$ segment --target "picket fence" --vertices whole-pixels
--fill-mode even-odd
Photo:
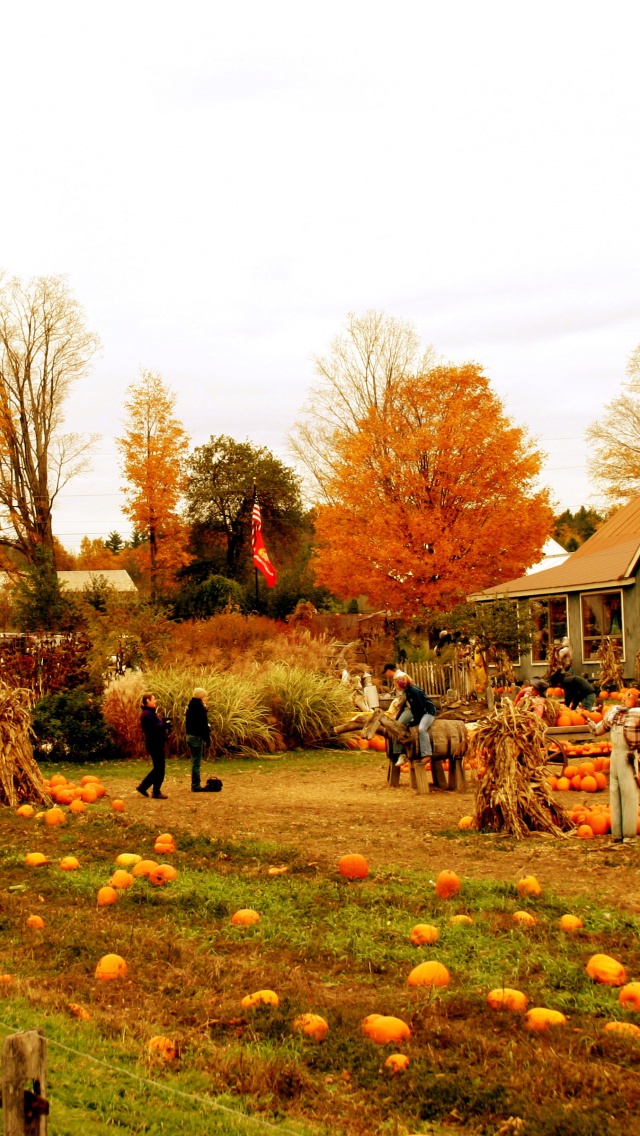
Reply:
[[[457,698],[468,699],[474,688],[474,681],[471,669],[456,662],[444,663],[437,661],[422,663],[406,663],[406,669],[416,684],[424,689],[426,693],[445,697],[448,691],[452,690]]]

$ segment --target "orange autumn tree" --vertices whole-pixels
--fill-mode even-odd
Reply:
[[[364,592],[373,605],[411,616],[425,607],[444,610],[471,592],[518,576],[537,559],[554,522],[547,491],[535,488],[542,458],[523,429],[513,425],[479,365],[440,365],[419,376],[402,379],[384,412],[372,407],[350,437],[338,432],[334,435],[335,467],[326,487],[330,502],[318,508],[316,574],[318,582],[345,599]]]
[[[189,559],[185,551],[185,528],[179,516],[179,503],[185,487],[185,464],[189,441],[183,426],[174,414],[176,398],[157,373],[142,369],[140,381],[131,385],[126,404],[125,433],[117,441],[122,461],[122,468],[127,484],[124,490],[126,501],[123,511],[144,541],[137,550],[141,567],[149,579],[151,594],[155,595],[167,585],[173,572]]]

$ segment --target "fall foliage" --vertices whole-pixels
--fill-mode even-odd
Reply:
[[[353,436],[336,435],[335,471],[327,484],[331,503],[318,508],[317,530],[320,546],[316,564],[317,580],[344,598],[365,592],[373,605],[411,616],[425,607],[442,610],[471,592],[517,577],[537,559],[554,522],[547,491],[534,488],[542,458],[522,429],[512,424],[479,365],[437,366],[418,377],[405,378],[398,384],[393,402],[381,412],[371,407]]]
[[[129,388],[130,398],[125,404],[126,418],[124,435],[116,441],[121,454],[123,472],[127,481],[124,491],[126,500],[123,511],[129,518],[135,530],[148,539],[136,550],[141,566],[146,569],[153,594],[166,585],[173,571],[186,562],[184,527],[178,512],[180,499],[185,487],[185,463],[188,446],[188,437],[181,423],[174,415],[176,397],[165,385],[159,374],[143,369],[140,381]]]
[[[627,380],[622,391],[605,409],[605,413],[587,429],[586,439],[590,447],[588,453],[588,469],[592,480],[608,506],[615,508],[627,503],[634,497],[640,495],[640,344],[630,356],[627,366]]]

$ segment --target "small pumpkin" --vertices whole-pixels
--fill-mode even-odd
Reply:
[[[413,986],[445,987],[449,985],[450,981],[450,974],[446,967],[442,964],[434,960],[430,960],[419,964],[413,968],[408,977],[407,981],[408,985]]]
[[[35,810],[32,805],[26,804],[22,804],[17,810],[17,815],[25,818],[30,819],[35,816]]]
[[[67,1007],[72,1016],[81,1021],[89,1021],[92,1017],[91,1013],[84,1007],[81,1004],[70,1002]]]
[[[87,806],[85,802],[80,799],[75,799],[70,803],[69,808],[70,812],[76,815],[80,814],[86,811]]]
[[[423,924],[418,924],[411,929],[410,936],[411,945],[418,946],[435,943],[439,937],[439,929],[433,925]]]
[[[564,914],[559,921],[559,926],[561,930],[568,933],[583,929],[583,923],[580,918],[571,914]]]
[[[373,1014],[364,1019],[361,1025],[362,1032],[374,1042],[380,1044],[398,1043],[410,1039],[411,1031],[408,1025],[398,1017]]]
[[[279,1007],[280,1001],[279,996],[273,990],[265,989],[246,996],[242,999],[241,1004],[242,1008],[247,1009],[253,1008],[258,1005],[270,1005],[275,1007]]]
[[[231,924],[235,926],[248,926],[259,923],[261,919],[260,913],[252,909],[240,909],[231,916]]]
[[[385,1060],[385,1068],[388,1068],[392,1073],[395,1076],[404,1071],[409,1067],[410,1061],[409,1057],[406,1055],[398,1053],[393,1053]]]
[[[173,882],[178,876],[178,870],[173,865],[165,864],[160,864],[157,871],[162,874],[165,883]]]
[[[357,854],[347,854],[340,859],[338,865],[338,870],[343,877],[350,880],[367,878],[369,871],[368,863],[364,856]]]
[[[61,774],[54,774],[50,779],[50,786],[53,787],[66,784],[66,777]]]
[[[105,886],[100,888],[97,894],[97,904],[99,907],[108,906],[116,902],[118,893],[117,890],[109,886]]]
[[[458,914],[450,918],[449,923],[456,925],[473,925],[473,919],[469,916],[465,914]]]
[[[148,1043],[147,1048],[151,1054],[157,1054],[163,1061],[168,1062],[174,1060],[177,1056],[177,1049],[174,1042],[166,1036],[159,1035],[151,1038]]]
[[[539,1007],[535,1007],[526,1012],[526,1026],[529,1030],[541,1032],[549,1028],[567,1024],[567,1020],[565,1015],[559,1011]]]
[[[40,930],[45,927],[45,922],[42,916],[35,914],[28,917],[26,921],[26,925],[30,928]]]
[[[471,816],[463,816],[458,823],[458,828],[461,830],[468,830],[474,828],[474,818]]]
[[[293,1024],[293,1028],[312,1038],[315,1042],[321,1042],[325,1037],[329,1029],[328,1023],[322,1016],[312,1013],[306,1013],[295,1018]]]
[[[447,899],[454,897],[460,891],[461,883],[457,873],[443,869],[439,874],[436,881],[435,891],[438,898]]]
[[[614,986],[624,986],[627,981],[627,975],[624,966],[619,962],[606,954],[596,954],[589,959],[586,968],[587,975],[595,981],[604,984]]]
[[[140,855],[129,853],[121,853],[115,858],[115,864],[122,868],[129,869],[142,861],[142,857]]]
[[[13,981],[13,976],[8,974],[0,974],[0,985],[10,985]]]
[[[47,857],[43,854],[39,852],[29,853],[25,856],[25,865],[33,867],[38,867],[46,865],[48,862]]]
[[[176,846],[175,838],[172,834],[168,833],[164,833],[156,836],[156,843],[164,844],[168,844]]]
[[[604,1026],[604,1030],[608,1032],[613,1032],[623,1036],[630,1037],[636,1040],[640,1039],[640,1027],[633,1023],[627,1022],[613,1021],[608,1023]]]
[[[72,871],[80,868],[80,864],[78,860],[75,856],[69,855],[60,860],[59,868],[65,871]]]
[[[523,898],[531,896],[540,896],[542,893],[542,888],[539,882],[535,876],[531,875],[519,879],[517,886],[518,894]]]
[[[159,866],[156,861],[146,860],[140,860],[132,869],[132,875],[136,878],[143,876],[147,877],[152,872],[156,870]]]
[[[114,799],[111,804],[111,808],[113,812],[120,813],[125,812],[125,802],[120,799]]]
[[[593,831],[590,825],[585,824],[581,824],[577,830],[577,834],[578,838],[583,839],[592,839],[594,835]]]
[[[102,981],[111,981],[126,977],[128,970],[128,966],[124,958],[116,954],[107,954],[98,961],[95,972],[95,977]]]
[[[513,920],[521,927],[531,927],[536,924],[536,920],[533,915],[525,911],[516,911],[513,915]]]
[[[632,982],[623,986],[618,995],[618,1000],[621,1006],[627,1010],[640,1011],[640,982]]]
[[[66,822],[66,818],[64,812],[59,807],[54,807],[45,811],[45,823],[49,826],[53,826],[64,825]]]
[[[525,1012],[528,1003],[528,999],[527,995],[515,989],[503,987],[492,990],[487,996],[487,1003],[491,1008],[500,1010],[505,1009],[514,1012]]]
[[[95,775],[86,775],[81,778],[80,785],[83,789],[87,785],[92,783],[97,785],[99,782],[99,778]]]
[[[96,787],[92,784],[88,784],[82,789],[81,798],[86,804],[90,804],[95,803],[98,798]]]
[[[117,869],[112,876],[110,880],[110,885],[117,890],[127,890],[134,882],[134,877],[130,873],[123,869]]]

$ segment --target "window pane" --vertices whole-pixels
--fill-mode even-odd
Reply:
[[[603,606],[603,617],[604,633],[613,636],[622,634],[622,621],[621,598],[620,593],[609,593],[602,596]]]
[[[547,660],[549,651],[549,604],[547,598],[539,598],[532,602],[531,609],[532,620],[535,628],[533,635],[532,648],[532,662],[543,662]]]
[[[581,596],[583,636],[583,657],[585,661],[595,659],[604,635],[611,637],[613,643],[623,651],[624,647],[622,619],[622,593],[618,591],[602,593],[593,593]]]
[[[602,600],[600,595],[596,594],[582,597],[583,629],[583,634],[585,638],[602,635]]]
[[[553,641],[561,641],[567,634],[567,602],[565,597],[555,597],[550,600],[550,628],[551,636]]]

